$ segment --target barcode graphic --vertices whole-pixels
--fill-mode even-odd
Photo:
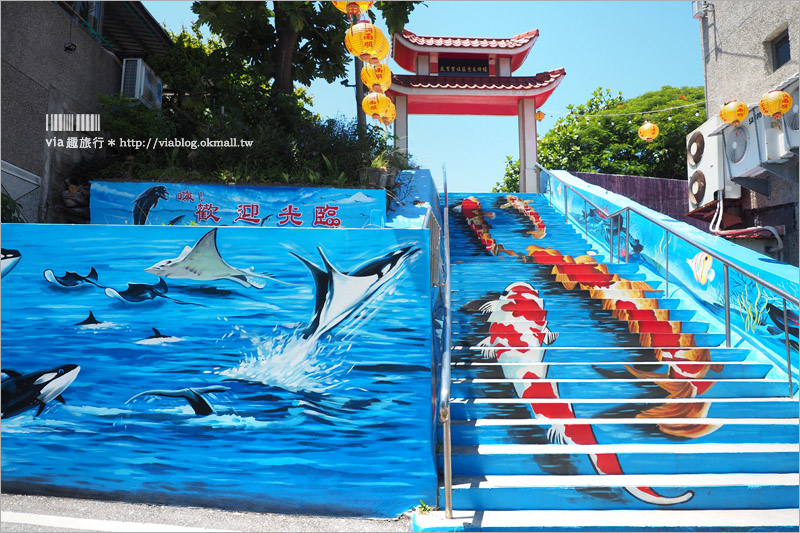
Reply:
[[[100,114],[46,114],[46,131],[100,131]]]

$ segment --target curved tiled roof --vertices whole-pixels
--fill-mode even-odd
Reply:
[[[531,76],[515,77],[472,76],[427,76],[405,75],[392,75],[393,84],[414,89],[449,89],[472,90],[530,90],[545,87],[564,75],[566,70],[560,68]]]
[[[485,38],[445,37],[419,36],[403,28],[401,36],[410,43],[420,46],[431,47],[456,48],[506,49],[510,50],[524,46],[539,35],[539,30],[537,29],[508,38],[501,39]]]

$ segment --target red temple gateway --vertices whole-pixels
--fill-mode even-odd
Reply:
[[[520,139],[520,192],[539,192],[536,170],[536,110],[543,105],[565,76],[563,68],[524,77],[515,77],[511,75],[523,64],[539,35],[539,31],[535,30],[506,39],[442,37],[419,36],[407,30],[393,35],[393,58],[397,64],[416,75],[393,75],[392,84],[387,93],[393,100],[397,109],[395,131],[397,148],[408,150],[408,114],[518,116]]]

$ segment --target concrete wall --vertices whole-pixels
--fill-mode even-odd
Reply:
[[[751,105],[757,103],[763,94],[780,86],[793,76],[797,76],[800,56],[800,2],[792,1],[747,2],[732,0],[714,0],[700,23],[701,46],[704,65],[707,109],[710,115],[718,111],[725,102],[736,99]],[[769,198],[743,188],[743,217],[746,222],[756,221],[765,225],[784,225],[786,230],[783,260],[798,266],[798,219],[797,210],[798,186],[777,178],[770,178],[770,193]],[[773,59],[770,43],[788,29],[791,60],[777,69],[773,69]]]
[[[40,177],[42,186],[25,201],[37,203],[38,218],[29,222],[61,221],[61,193],[64,189],[64,181],[73,165],[85,155],[93,155],[96,150],[87,150],[47,147],[45,139],[55,137],[66,139],[69,135],[64,132],[55,135],[44,130],[46,113],[97,113],[97,95],[119,92],[121,72],[121,63],[112,53],[104,50],[87,30],[75,22],[65,10],[51,2],[1,2],[0,9],[2,20],[0,35],[2,46],[2,159]],[[71,55],[64,51],[64,44],[71,41],[78,47]]]

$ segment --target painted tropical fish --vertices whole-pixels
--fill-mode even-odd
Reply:
[[[531,200],[524,201],[514,195],[507,195],[506,197],[507,203],[501,205],[502,210],[512,207],[525,216],[531,223],[535,229],[525,232],[535,239],[540,239],[546,237],[546,227],[539,214],[530,205]]]
[[[133,213],[133,217],[134,225],[146,225],[150,210],[157,205],[159,199],[167,200],[169,196],[167,189],[163,186],[155,186],[147,189],[138,196],[134,202]]]
[[[220,255],[216,242],[217,228],[214,228],[197,241],[193,247],[186,246],[178,257],[161,261],[146,269],[145,272],[169,278],[203,281],[229,280],[246,287],[263,288],[266,284],[266,279],[278,280],[266,273],[256,273],[251,270],[239,269],[228,264]]]
[[[319,247],[318,251],[323,261],[324,270],[308,260],[294,253],[290,253],[302,262],[310,271],[315,283],[315,307],[313,319],[301,336],[305,339],[316,340],[367,304],[371,297],[391,280],[400,274],[407,263],[420,249],[412,246],[408,246],[388,252],[383,256],[370,260],[348,272],[343,272],[334,267]]]
[[[704,252],[700,252],[691,259],[687,259],[687,263],[691,268],[695,278],[698,282],[704,285],[709,281],[713,281],[715,276],[715,272],[713,269],[713,258],[708,254]]]
[[[19,251],[14,249],[5,249],[1,249],[2,253],[2,257],[0,277],[5,277],[16,265],[21,258],[21,255]]]
[[[543,347],[556,341],[559,334],[549,331],[543,300],[530,284],[518,281],[507,286],[499,299],[485,305],[482,309],[484,313],[491,313],[488,318],[490,335],[480,343],[484,357],[494,357],[502,366],[504,375],[510,379],[534,381],[515,381],[514,386],[519,397],[533,400],[529,406],[537,418],[555,421],[547,433],[550,440],[560,444],[598,445],[591,424],[560,424],[556,420],[571,420],[577,418],[570,402],[549,402],[536,403],[536,399],[551,400],[560,398],[558,383],[547,381],[548,364],[543,362],[546,351]],[[677,497],[665,497],[649,487],[624,487],[626,491],[639,500],[656,505],[673,505],[689,501],[694,494],[691,490]],[[618,457],[613,453],[588,454],[597,473],[608,475],[619,475],[623,473]]]
[[[36,418],[44,411],[46,404],[53,400],[64,403],[64,399],[61,395],[76,378],[80,370],[79,365],[67,364],[50,369],[23,374],[15,370],[7,369],[2,369],[2,395],[0,399],[2,406],[2,418],[7,418],[15,416],[33,407],[38,407]]]

